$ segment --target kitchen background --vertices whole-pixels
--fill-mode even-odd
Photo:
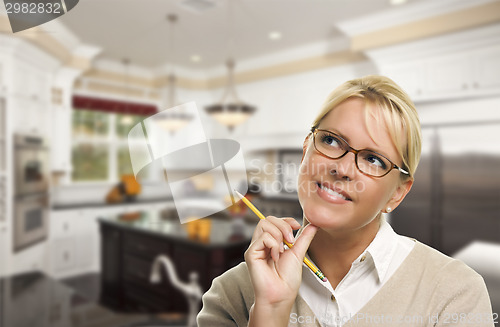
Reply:
[[[195,100],[207,138],[229,138],[240,142],[248,171],[234,175],[258,192],[252,199],[265,215],[301,217],[295,182],[302,144],[320,104],[330,91],[345,80],[369,74],[385,74],[401,85],[412,97],[420,114],[424,139],[423,154],[413,189],[403,204],[388,217],[396,232],[415,238],[465,262],[484,276],[495,312],[500,313],[500,145],[500,1],[432,0],[279,1],[217,0],[123,1],[81,0],[76,7],[60,18],[34,28],[13,34],[2,4],[0,10],[0,142],[0,326],[122,326],[154,321],[158,324],[188,325],[190,313],[196,312],[200,299],[186,296],[168,276],[179,275],[179,284],[205,292],[214,277],[241,261],[257,218],[237,205],[198,222],[180,225],[167,179],[191,176],[203,169],[196,160],[176,163],[171,171],[164,172],[159,161],[145,167],[135,182],[129,157],[128,132],[134,125],[161,110]],[[207,191],[225,181],[202,177],[186,186],[193,198],[193,208],[209,207],[223,200],[206,197]],[[190,120],[181,115],[163,121],[173,139]],[[165,254],[160,285],[149,280],[156,257]]]

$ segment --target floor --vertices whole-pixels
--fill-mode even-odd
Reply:
[[[149,327],[162,326],[185,327],[185,316],[183,315],[173,313],[169,314],[165,314],[153,315],[149,315],[148,318],[142,319],[142,317],[138,323],[136,317],[132,314],[129,321],[126,315],[119,316],[120,320],[114,321],[112,325],[114,326],[135,327]],[[96,273],[91,273],[61,280],[62,283],[71,288],[79,295],[92,302],[99,303],[100,293],[101,287],[100,274]],[[107,327],[111,326],[111,324],[105,326]]]
[[[494,313],[500,314],[500,263],[498,254],[500,251],[498,247],[493,247],[489,244],[481,243],[474,243],[473,245],[455,254],[454,257],[463,261],[482,275],[489,292]],[[75,290],[80,295],[91,301],[98,302],[100,294],[100,274],[93,273],[62,280],[63,283]],[[480,260],[486,256],[489,260]],[[490,259],[495,258],[495,263]]]
[[[78,294],[94,302],[98,302],[100,294],[100,274],[96,273],[92,273],[61,280],[61,282],[75,290]]]

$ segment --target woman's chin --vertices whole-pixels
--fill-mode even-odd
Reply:
[[[320,207],[316,206],[311,208],[307,208],[304,210],[304,214],[307,220],[312,224],[320,228],[327,229],[335,229],[340,228],[343,224],[344,219],[339,215],[331,212],[331,210],[326,210]]]

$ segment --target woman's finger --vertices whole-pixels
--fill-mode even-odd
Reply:
[[[283,237],[284,237],[283,233],[280,228],[276,225],[274,220],[270,219],[265,219],[267,220],[261,220],[258,224],[254,233],[254,236],[252,237],[252,241],[257,238],[264,233],[269,233],[279,242],[283,242]]]
[[[280,247],[281,242],[278,242],[270,233],[264,232],[255,240],[251,243],[249,247],[245,253],[245,259],[248,263],[248,260],[265,260],[269,258],[269,253],[271,254],[271,258],[276,261],[279,259]]]
[[[293,230],[300,229],[302,226],[297,220],[291,217],[286,217],[281,219],[285,220],[288,224],[289,223]]]
[[[277,241],[276,240],[273,236],[268,233],[266,233],[262,235],[262,242],[265,247],[271,250],[271,256],[274,261],[277,262],[279,258],[280,250],[280,245],[278,244],[282,243]]]
[[[317,227],[311,224],[310,224],[305,227],[295,243],[293,245],[292,250],[295,255],[302,260],[305,256],[305,254],[316,233],[318,229]]]
[[[271,222],[273,224],[279,229],[282,235],[282,237],[290,243],[293,243],[295,240],[293,234],[293,230],[291,226],[290,221],[289,219],[278,218],[273,216],[268,216],[265,221]]]

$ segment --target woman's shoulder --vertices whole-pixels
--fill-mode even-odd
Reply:
[[[467,280],[474,281],[482,281],[482,277],[470,267],[460,260],[451,257],[423,243],[416,241],[413,256],[415,261],[419,263],[420,269],[425,271],[433,275],[438,276],[440,280],[446,283],[462,283]]]

